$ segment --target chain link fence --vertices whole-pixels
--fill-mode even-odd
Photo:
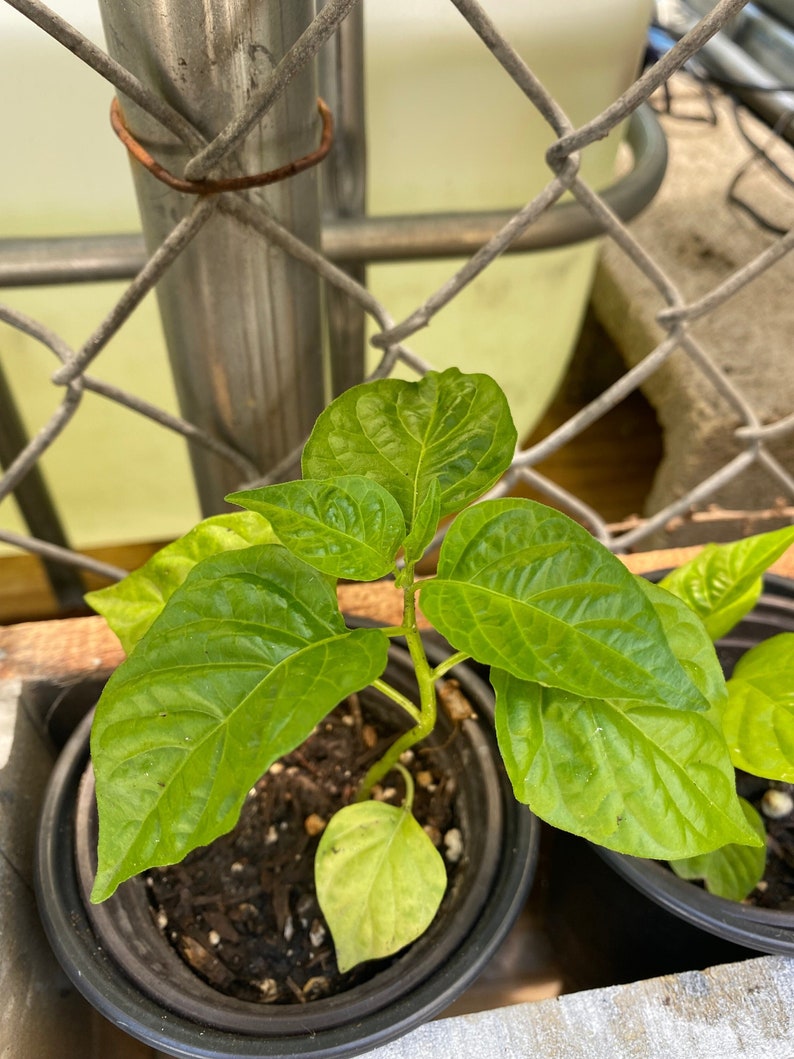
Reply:
[[[657,345],[561,427],[519,452],[495,495],[526,487],[578,518],[614,552],[640,548],[675,518],[704,508],[721,489],[749,474],[768,476],[784,507],[794,501],[794,475],[776,446],[794,435],[794,411],[766,422],[753,401],[717,362],[698,334],[696,321],[719,318],[720,308],[780,262],[794,246],[794,229],[772,232],[763,250],[697,297],[687,299],[648,246],[633,236],[626,221],[643,203],[597,192],[581,175],[581,152],[631,117],[635,151],[654,131],[642,109],[748,1],[721,0],[596,118],[576,128],[477,0],[450,0],[508,77],[553,130],[555,141],[547,153],[548,179],[540,193],[515,212],[472,216],[464,227],[453,217],[425,218],[424,226],[375,225],[363,214],[361,190],[356,181],[361,85],[357,80],[355,38],[361,29],[357,0],[327,0],[308,20],[284,55],[212,137],[168,102],[169,93],[105,52],[37,0],[5,0],[113,86],[125,102],[114,117],[151,195],[170,204],[146,230],[146,245],[137,235],[51,241],[45,255],[19,241],[0,279],[7,284],[132,276],[121,297],[78,349],[40,322],[0,303],[0,320],[42,344],[56,359],[52,382],[63,396],[48,422],[30,439],[14,414],[14,397],[0,375],[5,469],[0,480],[0,506],[15,494],[37,510],[37,533],[0,532],[0,541],[43,558],[54,580],[73,567],[113,580],[126,572],[72,550],[59,535],[57,513],[38,474],[38,462],[80,412],[84,394],[95,392],[187,439],[199,481],[212,481],[202,497],[206,512],[216,504],[219,491],[283,477],[295,469],[302,440],[322,401],[322,371],[316,360],[317,319],[308,320],[325,298],[324,340],[330,347],[330,388],[338,391],[362,376],[365,325],[380,359],[374,374],[382,377],[397,370],[421,373],[431,366],[411,349],[411,340],[504,254],[602,233],[649,283],[666,306],[655,318],[663,333]],[[272,347],[286,344],[295,363],[280,366],[300,376],[290,395],[293,407],[260,409],[255,428],[278,439],[256,452],[234,435],[232,415],[221,432],[208,429],[200,414],[180,417],[93,377],[90,369],[146,296],[160,284],[167,326],[181,341],[194,342],[193,317],[202,310],[185,291],[184,263],[219,217],[227,227],[217,267],[228,270],[228,255],[257,256],[255,268],[279,270],[265,330]],[[715,471],[648,516],[615,526],[591,506],[538,472],[537,467],[660,372],[673,356],[686,357],[700,385],[714,389],[730,409],[732,455]],[[334,85],[331,111],[337,117],[337,143],[329,155],[331,119],[324,110],[320,143],[311,77],[307,81],[313,105],[294,119],[302,130],[297,161],[254,179],[240,169],[239,147],[270,118],[318,58],[334,67],[322,80]],[[412,311],[397,320],[363,282],[367,260],[467,254],[445,282]],[[322,228],[302,223],[303,207],[316,193],[316,183],[299,183],[314,164],[332,187],[332,209],[326,205]],[[128,129],[146,129],[150,142],[169,144],[157,158]],[[285,196],[267,199],[251,185],[268,186],[280,179]],[[190,390],[196,361],[189,363],[182,391]],[[237,321],[221,321],[233,345]],[[576,201],[561,212],[558,203],[566,195]],[[262,338],[262,318],[252,330]]]

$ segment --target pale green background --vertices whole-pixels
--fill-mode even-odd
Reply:
[[[528,202],[551,176],[541,160],[551,136],[516,86],[506,77],[447,0],[367,0],[367,43],[371,213],[510,207]],[[0,5],[0,115],[6,148],[0,170],[0,236],[135,231],[137,222],[126,155],[109,130],[107,114],[113,91],[104,81],[12,10]],[[498,261],[408,345],[440,368],[449,364],[493,373],[507,389],[521,433],[529,431],[558,385],[579,326],[594,263],[593,246]],[[42,463],[75,546],[172,538],[188,528],[198,515],[185,448],[181,439],[90,393],[80,411]],[[546,0],[492,0],[487,6],[577,124],[598,113],[631,79],[642,48],[650,0],[569,0],[550,6]],[[175,403],[152,296],[97,359],[91,373],[175,411]],[[75,347],[83,343],[124,289],[116,284],[0,291],[0,298],[53,328]],[[56,364],[51,353],[9,327],[0,324],[0,360],[10,378],[31,434],[45,423],[61,396],[47,381]],[[405,317],[449,276],[461,262],[383,265],[370,269],[370,285],[396,320]],[[616,144],[609,140],[585,151],[584,174],[601,186],[609,182]],[[89,4],[61,0],[56,9],[100,42],[99,18]],[[0,505],[0,526],[24,531],[10,501]]]

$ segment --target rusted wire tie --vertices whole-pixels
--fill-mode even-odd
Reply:
[[[171,188],[188,194],[207,195],[230,191],[239,191],[268,185],[291,177],[321,162],[330,151],[333,141],[333,117],[329,107],[320,97],[317,101],[318,110],[322,119],[322,133],[320,145],[316,151],[275,169],[258,174],[233,178],[214,180],[209,179],[192,181],[177,177],[158,163],[133,136],[126,125],[119,102],[115,97],[111,105],[111,123],[114,131],[131,155],[154,176]]]

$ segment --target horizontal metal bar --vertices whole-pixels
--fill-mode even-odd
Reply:
[[[0,240],[0,286],[19,287],[131,279],[141,269],[147,258],[142,234],[113,234],[107,235],[64,237],[13,238]]]
[[[467,256],[473,253],[508,221],[517,210],[501,211],[349,218],[330,221],[323,226],[322,252],[335,263],[350,264]],[[147,261],[142,236],[136,234],[0,240],[0,288],[128,279],[134,276]],[[629,221],[651,201],[663,179],[667,158],[665,137],[653,112],[644,106],[631,117],[627,138],[635,159],[632,170],[602,192],[602,198],[622,220]],[[511,244],[507,252],[528,252],[564,246],[599,236],[602,230],[597,220],[578,202],[568,202],[556,205]]]

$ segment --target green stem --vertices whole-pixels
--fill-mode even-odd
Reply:
[[[391,638],[404,636],[405,632],[404,626],[400,625],[401,626],[382,627],[382,631],[389,637]]]
[[[403,634],[412,660],[419,693],[419,709],[416,713],[416,724],[397,739],[381,758],[372,765],[365,776],[357,797],[358,802],[367,798],[372,787],[381,780],[398,762],[402,754],[431,733],[435,727],[437,710],[433,671],[427,659],[416,619],[416,594],[418,589],[413,579],[413,570],[406,567],[406,586],[403,590],[404,596],[404,607]]]
[[[432,679],[435,681],[439,679],[455,666],[469,659],[471,656],[465,652],[459,651],[449,657],[434,668],[431,672]]]
[[[421,713],[414,703],[386,682],[380,679],[376,679],[371,685],[400,706],[411,716],[415,723],[419,723],[421,719]]]
[[[403,806],[408,812],[412,812],[415,789],[414,780],[409,772],[402,764],[397,763],[394,768],[400,772],[403,777],[405,788],[405,794]]]

